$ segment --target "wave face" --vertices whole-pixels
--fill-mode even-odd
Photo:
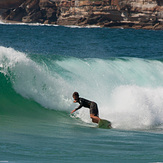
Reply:
[[[100,117],[112,121],[113,127],[117,128],[136,129],[146,129],[163,124],[163,64],[161,61],[132,58],[114,58],[110,59],[84,58],[54,56],[47,57],[30,55],[17,51],[11,48],[7,48],[0,46],[0,65],[1,81],[4,91],[9,86],[4,84],[6,81],[10,83],[15,92],[19,94],[28,100],[33,100],[46,108],[62,111],[70,112],[77,105],[72,103],[72,94],[74,91],[78,91],[82,97],[92,100],[98,103],[100,113]],[[89,123],[90,121],[88,109],[83,108],[74,114],[84,121]],[[11,93],[9,101],[13,98]]]

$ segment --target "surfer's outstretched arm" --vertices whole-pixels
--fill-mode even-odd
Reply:
[[[78,110],[82,107],[81,103],[78,108],[74,109],[71,113],[71,114]]]
[[[71,114],[75,112],[77,110],[75,109],[71,111]]]

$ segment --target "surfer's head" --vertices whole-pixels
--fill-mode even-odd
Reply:
[[[74,99],[74,100],[78,100],[79,96],[79,93],[78,92],[74,92],[72,96]]]

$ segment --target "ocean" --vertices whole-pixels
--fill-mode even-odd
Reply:
[[[140,162],[163,162],[163,31],[124,29],[94,28],[81,28],[73,26],[68,27],[33,24],[0,24],[0,162],[19,163],[26,163],[75,162]],[[103,129],[97,128],[97,124],[92,123],[89,114],[89,109],[83,107],[72,115],[69,113],[79,105],[75,103],[74,105],[72,95],[74,91],[78,91],[81,97],[94,101],[98,104],[99,110],[100,118],[108,120],[112,122],[112,129]]]

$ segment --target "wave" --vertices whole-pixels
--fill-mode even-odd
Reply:
[[[11,25],[22,25],[35,26],[58,26],[60,25],[53,24],[49,24],[35,23],[26,23],[14,21],[10,21],[6,20],[8,21],[4,20],[0,20],[0,24]]]
[[[136,58],[113,58],[109,59],[87,58],[63,57],[54,55],[52,56],[36,56],[23,53],[10,48],[0,46],[0,72],[5,78],[9,80],[15,92],[29,100],[34,100],[45,108],[69,112],[77,106],[72,103],[72,94],[74,91],[78,91],[82,97],[95,101],[98,103],[100,113],[100,117],[112,121],[114,128],[138,129],[145,129],[163,124],[163,64],[161,61],[153,60],[148,60]],[[88,109],[83,108],[74,114],[86,122],[90,122],[89,113]]]
[[[11,25],[20,25],[35,26],[55,26],[56,27],[61,25],[53,24],[49,24],[35,23],[27,23],[12,21],[6,21],[0,20],[0,24]],[[64,27],[73,28],[100,28],[100,26],[92,25],[83,26],[71,25],[64,25]]]

